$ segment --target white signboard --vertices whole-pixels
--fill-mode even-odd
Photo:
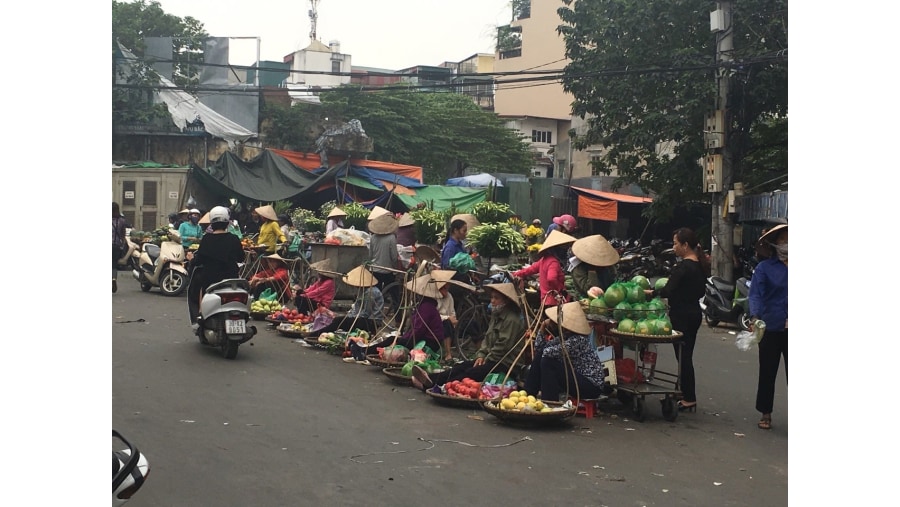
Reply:
[[[178,199],[178,192],[176,191],[170,191],[168,194],[168,198],[171,199]]]
[[[124,198],[127,199],[134,199],[135,195],[134,191],[125,191],[124,194]]]

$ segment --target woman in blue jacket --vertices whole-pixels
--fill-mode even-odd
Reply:
[[[769,250],[769,257],[759,263],[753,274],[749,296],[750,312],[755,326],[757,318],[765,322],[765,331],[759,345],[759,376],[756,403],[756,408],[762,415],[757,427],[767,430],[771,428],[771,416],[774,400],[775,382],[782,354],[785,364],[785,376],[787,382],[788,340],[788,225],[778,225],[765,233],[758,242],[758,250]]]

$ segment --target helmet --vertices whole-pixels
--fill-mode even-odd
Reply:
[[[229,213],[228,209],[222,206],[214,206],[209,212],[209,218],[211,224],[220,223],[229,223]]]
[[[193,208],[189,210],[190,215],[191,214],[196,214],[200,215],[200,211],[198,209],[194,208]]]

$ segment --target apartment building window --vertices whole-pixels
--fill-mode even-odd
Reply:
[[[532,137],[531,135],[532,142],[539,143],[543,143],[552,144],[552,132],[550,131],[532,130]]]
[[[333,73],[337,73],[341,72],[341,61],[336,60],[332,60],[332,67],[331,72]]]

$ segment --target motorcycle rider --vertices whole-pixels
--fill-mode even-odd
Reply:
[[[244,260],[244,254],[240,240],[235,235],[228,232],[229,216],[228,209],[222,206],[216,206],[209,212],[211,232],[203,236],[192,261],[192,274],[188,289],[188,307],[190,320],[192,327],[195,331],[199,328],[200,301],[207,287],[214,283],[230,278],[238,278],[238,264]]]

